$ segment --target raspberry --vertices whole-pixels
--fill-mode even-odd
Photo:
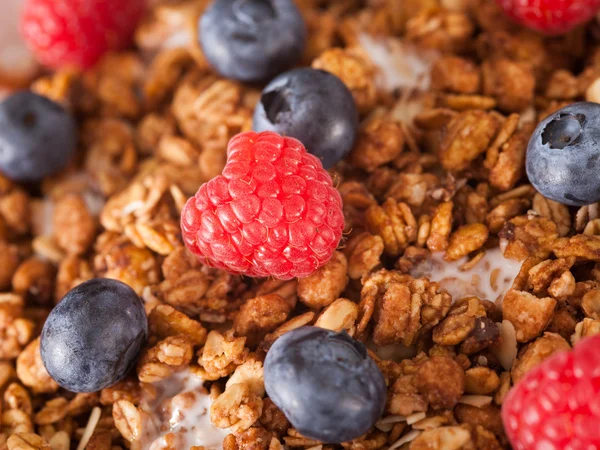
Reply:
[[[307,276],[326,263],[331,257],[341,238],[344,225],[341,195],[332,185],[331,177],[316,157],[308,153],[299,141],[270,132],[246,132],[231,138],[227,152],[228,160],[222,174],[202,185],[194,197],[189,200],[183,209],[181,219],[183,239],[188,249],[208,265],[234,273],[257,277],[271,276],[282,279]]]
[[[562,450],[595,449],[600,448],[600,351],[600,335],[596,335],[579,343],[572,351],[556,353],[526,374],[509,393],[503,402],[502,416],[507,434],[515,450]]]
[[[496,0],[505,12],[518,23],[533,29],[550,35],[566,33],[578,25],[591,19],[596,13],[600,7],[600,0]]]
[[[21,21],[22,33],[28,45],[42,63],[53,68],[69,66],[88,68],[94,65],[102,55],[109,50],[121,48],[128,44],[135,29],[144,12],[146,0],[26,0]]]

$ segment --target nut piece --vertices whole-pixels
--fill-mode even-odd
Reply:
[[[467,394],[482,395],[489,395],[496,391],[500,384],[500,380],[496,372],[486,367],[475,367],[467,370],[465,373],[465,391]]]
[[[448,239],[450,235],[452,227],[452,218],[453,202],[445,202],[439,205],[432,220],[429,236],[427,240],[427,246],[432,252],[445,250],[449,244]]]
[[[399,122],[385,118],[377,118],[370,121],[360,129],[357,137],[357,141],[349,157],[352,164],[369,172],[373,171],[377,168],[394,160],[401,154],[404,146],[405,139],[402,126]]]
[[[548,325],[552,319],[552,315],[556,306],[556,300],[549,297],[541,298],[529,293],[512,289],[505,294],[502,306],[502,314],[504,318],[512,323],[515,329],[518,342],[526,342],[540,335]]]
[[[548,332],[533,342],[521,351],[511,370],[512,379],[515,384],[530,370],[554,353],[561,351],[567,351],[571,348],[568,342],[558,334]]]
[[[297,287],[299,300],[308,307],[315,309],[320,309],[327,306],[340,296],[348,281],[347,273],[347,260],[343,253],[336,251],[332,256],[331,260],[308,277],[299,279]]]
[[[323,328],[339,332],[345,330],[350,336],[354,336],[356,328],[355,325],[358,318],[359,309],[357,304],[349,300],[342,298],[335,301],[328,307],[324,310],[315,323],[314,326]]]
[[[385,252],[391,256],[398,256],[411,243],[416,241],[417,237],[417,222],[410,208],[407,204],[395,201],[391,198],[387,198],[381,206],[375,204],[369,207],[365,213],[365,220],[368,230],[372,233],[380,236],[383,240]]]
[[[96,234],[96,222],[88,210],[85,202],[80,195],[73,194],[69,194],[64,196],[56,203],[54,212],[53,221],[56,239],[59,246],[69,254],[80,255],[84,254],[89,248],[93,242]]]
[[[365,232],[350,238],[344,251],[347,258],[348,266],[348,274],[349,278],[354,280],[359,279],[380,264],[380,259],[384,249],[384,244],[383,239],[379,236]]]
[[[433,409],[451,409],[457,404],[465,389],[465,373],[462,367],[455,361],[451,358],[446,356],[433,356],[418,369],[415,379],[415,383],[418,390]]]
[[[504,253],[505,258],[522,261],[531,256],[541,259],[546,259],[549,255],[552,247],[556,248],[563,239],[558,239],[558,231],[555,223],[552,221],[543,217],[538,217],[530,218],[526,216],[520,216],[512,219],[506,223],[500,232],[499,237],[506,240],[507,244]],[[572,256],[562,252],[560,256],[555,249],[555,254],[560,257]]]

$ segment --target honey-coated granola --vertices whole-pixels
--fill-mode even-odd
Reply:
[[[180,236],[179,215],[187,198],[224,167],[228,139],[251,128],[252,112],[261,88],[220,78],[211,70],[198,47],[195,26],[207,0],[157,0],[136,32],[134,49],[108,55],[93,70],[83,73],[63,71],[42,76],[31,88],[62,103],[76,114],[81,129],[78,157],[62,174],[45,180],[39,192],[30,191],[0,176],[0,450],[118,450],[122,449],[189,450],[168,427],[149,441],[152,413],[166,424],[171,410],[188,411],[195,399],[175,394],[159,408],[145,404],[156,400],[161,382],[185,373],[205,381],[203,395],[211,397],[210,421],[222,431],[224,450],[278,450],[282,448],[368,450],[386,449],[441,450],[509,448],[500,417],[501,404],[511,385],[548,356],[600,331],[600,205],[572,209],[542,197],[528,182],[523,171],[527,142],[535,124],[551,112],[576,100],[600,101],[600,26],[595,22],[561,37],[547,38],[510,23],[490,0],[297,0],[309,30],[303,64],[333,72],[349,87],[362,117],[357,140],[349,157],[330,171],[344,200],[345,236],[330,262],[308,278],[292,281],[249,279],[206,267],[186,251]],[[346,332],[365,343],[385,377],[389,395],[384,415],[367,435],[340,445],[324,444],[301,436],[265,393],[262,363],[271,345],[281,334],[306,324]],[[59,388],[42,365],[38,335],[50,309],[73,287],[94,277],[110,277],[127,283],[144,299],[151,336],[137,366],[127,379],[98,393],[74,395]],[[439,253],[442,262],[462,273],[479,270],[488,253],[498,250],[520,266],[503,298],[457,294],[433,275],[417,275],[416,269]],[[494,285],[503,274],[490,270],[483,282]],[[173,416],[174,428],[185,417]]]

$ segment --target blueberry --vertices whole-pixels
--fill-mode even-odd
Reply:
[[[382,415],[386,400],[386,387],[384,377],[373,360],[368,357],[365,347],[344,333],[339,333],[315,327],[302,327],[289,332],[278,339],[268,351],[264,365],[264,375],[266,391],[271,399],[283,412],[297,430],[306,437],[329,443],[338,443],[354,439],[367,432]]]
[[[351,93],[342,81],[334,75],[321,70],[303,68],[293,70],[280,75],[270,82],[263,91],[260,100],[256,106],[253,119],[253,127],[255,131],[272,131],[298,139],[303,143],[309,152],[321,159],[325,168],[329,168],[342,159],[350,152],[354,143],[358,126],[358,113]]]
[[[136,293],[127,285],[118,281],[109,279],[93,279],[73,288],[51,312],[43,328],[41,336],[41,352],[42,360],[50,376],[62,387],[73,392],[94,392],[114,384],[125,377],[135,363],[148,335],[147,319],[142,302]]]
[[[66,166],[75,149],[77,142],[77,128],[75,120],[63,107],[49,99],[28,91],[21,91],[10,96],[0,103],[0,171],[10,178],[17,181],[37,181],[46,176],[57,173]]]
[[[579,102],[561,109],[543,120],[534,131],[528,145],[526,163],[526,170],[530,183],[545,197],[567,205],[582,206],[600,201],[600,104],[588,102]]]
[[[205,56],[214,69],[225,77],[246,82],[265,81],[295,64],[302,55],[306,39],[306,28],[300,13],[292,0],[215,0],[201,17],[199,24],[199,40]]]

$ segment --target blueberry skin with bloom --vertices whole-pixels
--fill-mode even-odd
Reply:
[[[300,58],[304,50],[306,39],[306,27],[300,12],[292,0],[215,0],[200,18],[199,25],[199,40],[204,54],[213,68],[224,77],[245,82],[253,82],[266,81],[295,64]]]
[[[337,443],[352,440],[367,432],[382,415],[386,401],[386,387],[383,375],[373,360],[369,357],[363,344],[353,339],[345,333],[339,333],[315,327],[301,327],[285,334],[277,340],[269,350],[264,363],[265,388],[270,398],[283,412],[297,430],[306,437],[328,443]]]
[[[530,183],[545,197],[566,205],[583,206],[600,201],[600,104],[589,102],[581,102],[570,105],[555,112],[543,120],[534,131],[528,145],[526,161],[526,170]]]
[[[73,392],[94,392],[110,386],[123,379],[134,366],[141,350],[148,337],[148,325],[143,303],[133,289],[120,281],[108,279],[92,279],[73,288],[51,312],[43,328],[41,336],[41,354],[43,363],[51,377],[62,387]]]
[[[318,157],[326,169],[331,167],[346,156],[352,148],[355,142],[359,119],[358,112],[351,93],[344,83],[337,77],[323,70],[302,68],[289,71],[278,76],[265,87],[255,108],[253,119],[253,129],[258,132],[271,131],[300,140],[310,153]]]
[[[28,91],[22,91],[11,95],[0,103],[0,171],[12,180],[29,182],[38,181],[45,177],[56,173],[66,167],[77,145],[77,126],[73,117],[59,104],[47,98]]]

